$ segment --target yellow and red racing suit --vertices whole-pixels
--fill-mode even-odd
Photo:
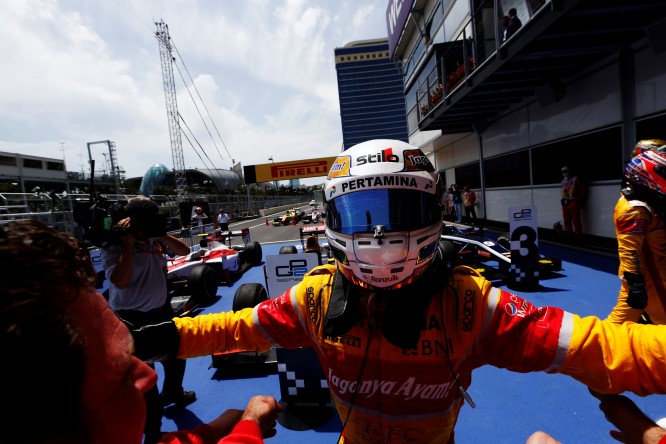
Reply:
[[[467,267],[458,267],[436,288],[427,303],[417,347],[405,349],[389,343],[379,330],[370,327],[361,303],[350,329],[341,336],[327,336],[323,327],[330,301],[340,289],[335,280],[343,278],[333,265],[325,265],[312,270],[300,283],[277,298],[263,302],[253,309],[174,319],[180,335],[179,357],[191,357],[232,350],[266,350],[273,346],[287,348],[312,347],[318,355],[339,414],[344,422],[351,404],[351,413],[344,429],[344,443],[451,443],[459,411],[464,402],[458,383],[466,389],[470,385],[472,370],[486,364],[519,372],[538,371],[567,374],[600,392],[617,393],[628,390],[641,395],[666,392],[666,326],[649,326],[630,323],[616,324],[593,317],[582,318],[554,307],[536,307],[512,293],[495,288],[475,271]]]
[[[622,280],[622,286],[620,290],[617,303],[607,319],[614,322],[637,321],[645,310],[654,324],[666,324],[666,229],[663,217],[655,211],[644,201],[627,199],[623,194],[618,201],[614,210],[614,220],[618,245],[618,251],[620,262],[619,275]],[[626,273],[632,273],[643,277],[648,298],[647,306],[644,310],[630,307],[627,302],[627,297],[629,293],[629,283],[623,278]]]

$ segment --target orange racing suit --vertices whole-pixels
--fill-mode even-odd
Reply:
[[[460,387],[469,388],[473,369],[487,364],[519,372],[538,371],[567,374],[600,392],[617,393],[628,390],[641,395],[666,392],[666,361],[658,358],[666,353],[666,327],[628,323],[616,324],[593,317],[582,318],[554,307],[536,307],[514,294],[494,287],[470,267],[456,267],[448,278],[431,287],[432,297],[427,299],[416,347],[407,350],[387,341],[381,331],[372,326],[360,302],[350,330],[339,336],[326,335],[324,326],[329,304],[341,289],[335,282],[342,277],[331,264],[314,269],[298,284],[280,296],[240,311],[174,319],[180,338],[179,357],[203,356],[218,351],[245,350],[266,350],[273,346],[289,348],[312,347],[317,353],[343,423],[351,406],[351,412],[344,428],[344,443],[453,443],[455,423],[464,400]]]
[[[614,218],[620,263],[619,273],[622,283],[617,304],[609,315],[607,319],[614,322],[637,321],[644,310],[654,324],[666,324],[666,228],[663,217],[659,214],[648,204],[640,200],[628,200],[623,194],[617,202],[614,212]],[[627,302],[627,297],[629,293],[629,284],[624,277],[626,272],[643,277],[648,298],[645,310],[630,307]]]

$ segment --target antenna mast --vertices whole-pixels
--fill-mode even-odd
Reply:
[[[155,23],[157,28],[155,35],[159,43],[160,55],[167,113],[175,179],[176,191],[179,200],[183,200],[187,197],[185,166],[179,120],[176,91],[172,64],[174,60],[172,53],[171,41],[168,30],[168,26],[162,21]]]

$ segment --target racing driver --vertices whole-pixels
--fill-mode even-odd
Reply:
[[[325,183],[326,234],[336,265],[323,265],[312,270],[299,284],[277,297],[245,310],[178,319],[160,326],[175,338],[171,352],[183,358],[234,350],[266,350],[272,347],[312,347],[317,353],[342,422],[341,443],[452,443],[459,410],[465,402],[474,405],[466,390],[470,386],[472,370],[485,364],[520,372],[537,371],[568,374],[598,392],[613,393],[629,391],[642,395],[666,392],[666,326],[612,323],[593,317],[581,317],[554,307],[538,307],[514,294],[494,287],[470,267],[457,267],[449,271],[437,248],[443,227],[438,199],[437,175],[429,159],[417,148],[396,140],[373,140],[356,145],[337,156]],[[168,350],[158,350],[156,342],[137,334],[137,353],[156,356]]]
[[[614,209],[614,218],[620,262],[619,274],[622,284],[616,305],[608,317],[610,321],[621,323],[627,321],[666,324],[666,230],[664,222],[666,207],[666,141],[659,139],[646,139],[638,142],[632,154],[634,155],[625,168],[623,184],[620,197]]]

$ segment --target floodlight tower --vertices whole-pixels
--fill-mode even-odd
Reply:
[[[180,201],[186,199],[186,178],[178,111],[175,84],[172,64],[174,60],[172,53],[171,41],[168,30],[168,26],[162,21],[155,23],[157,29],[155,35],[159,43],[160,55],[167,113],[172,155],[177,196]]]

